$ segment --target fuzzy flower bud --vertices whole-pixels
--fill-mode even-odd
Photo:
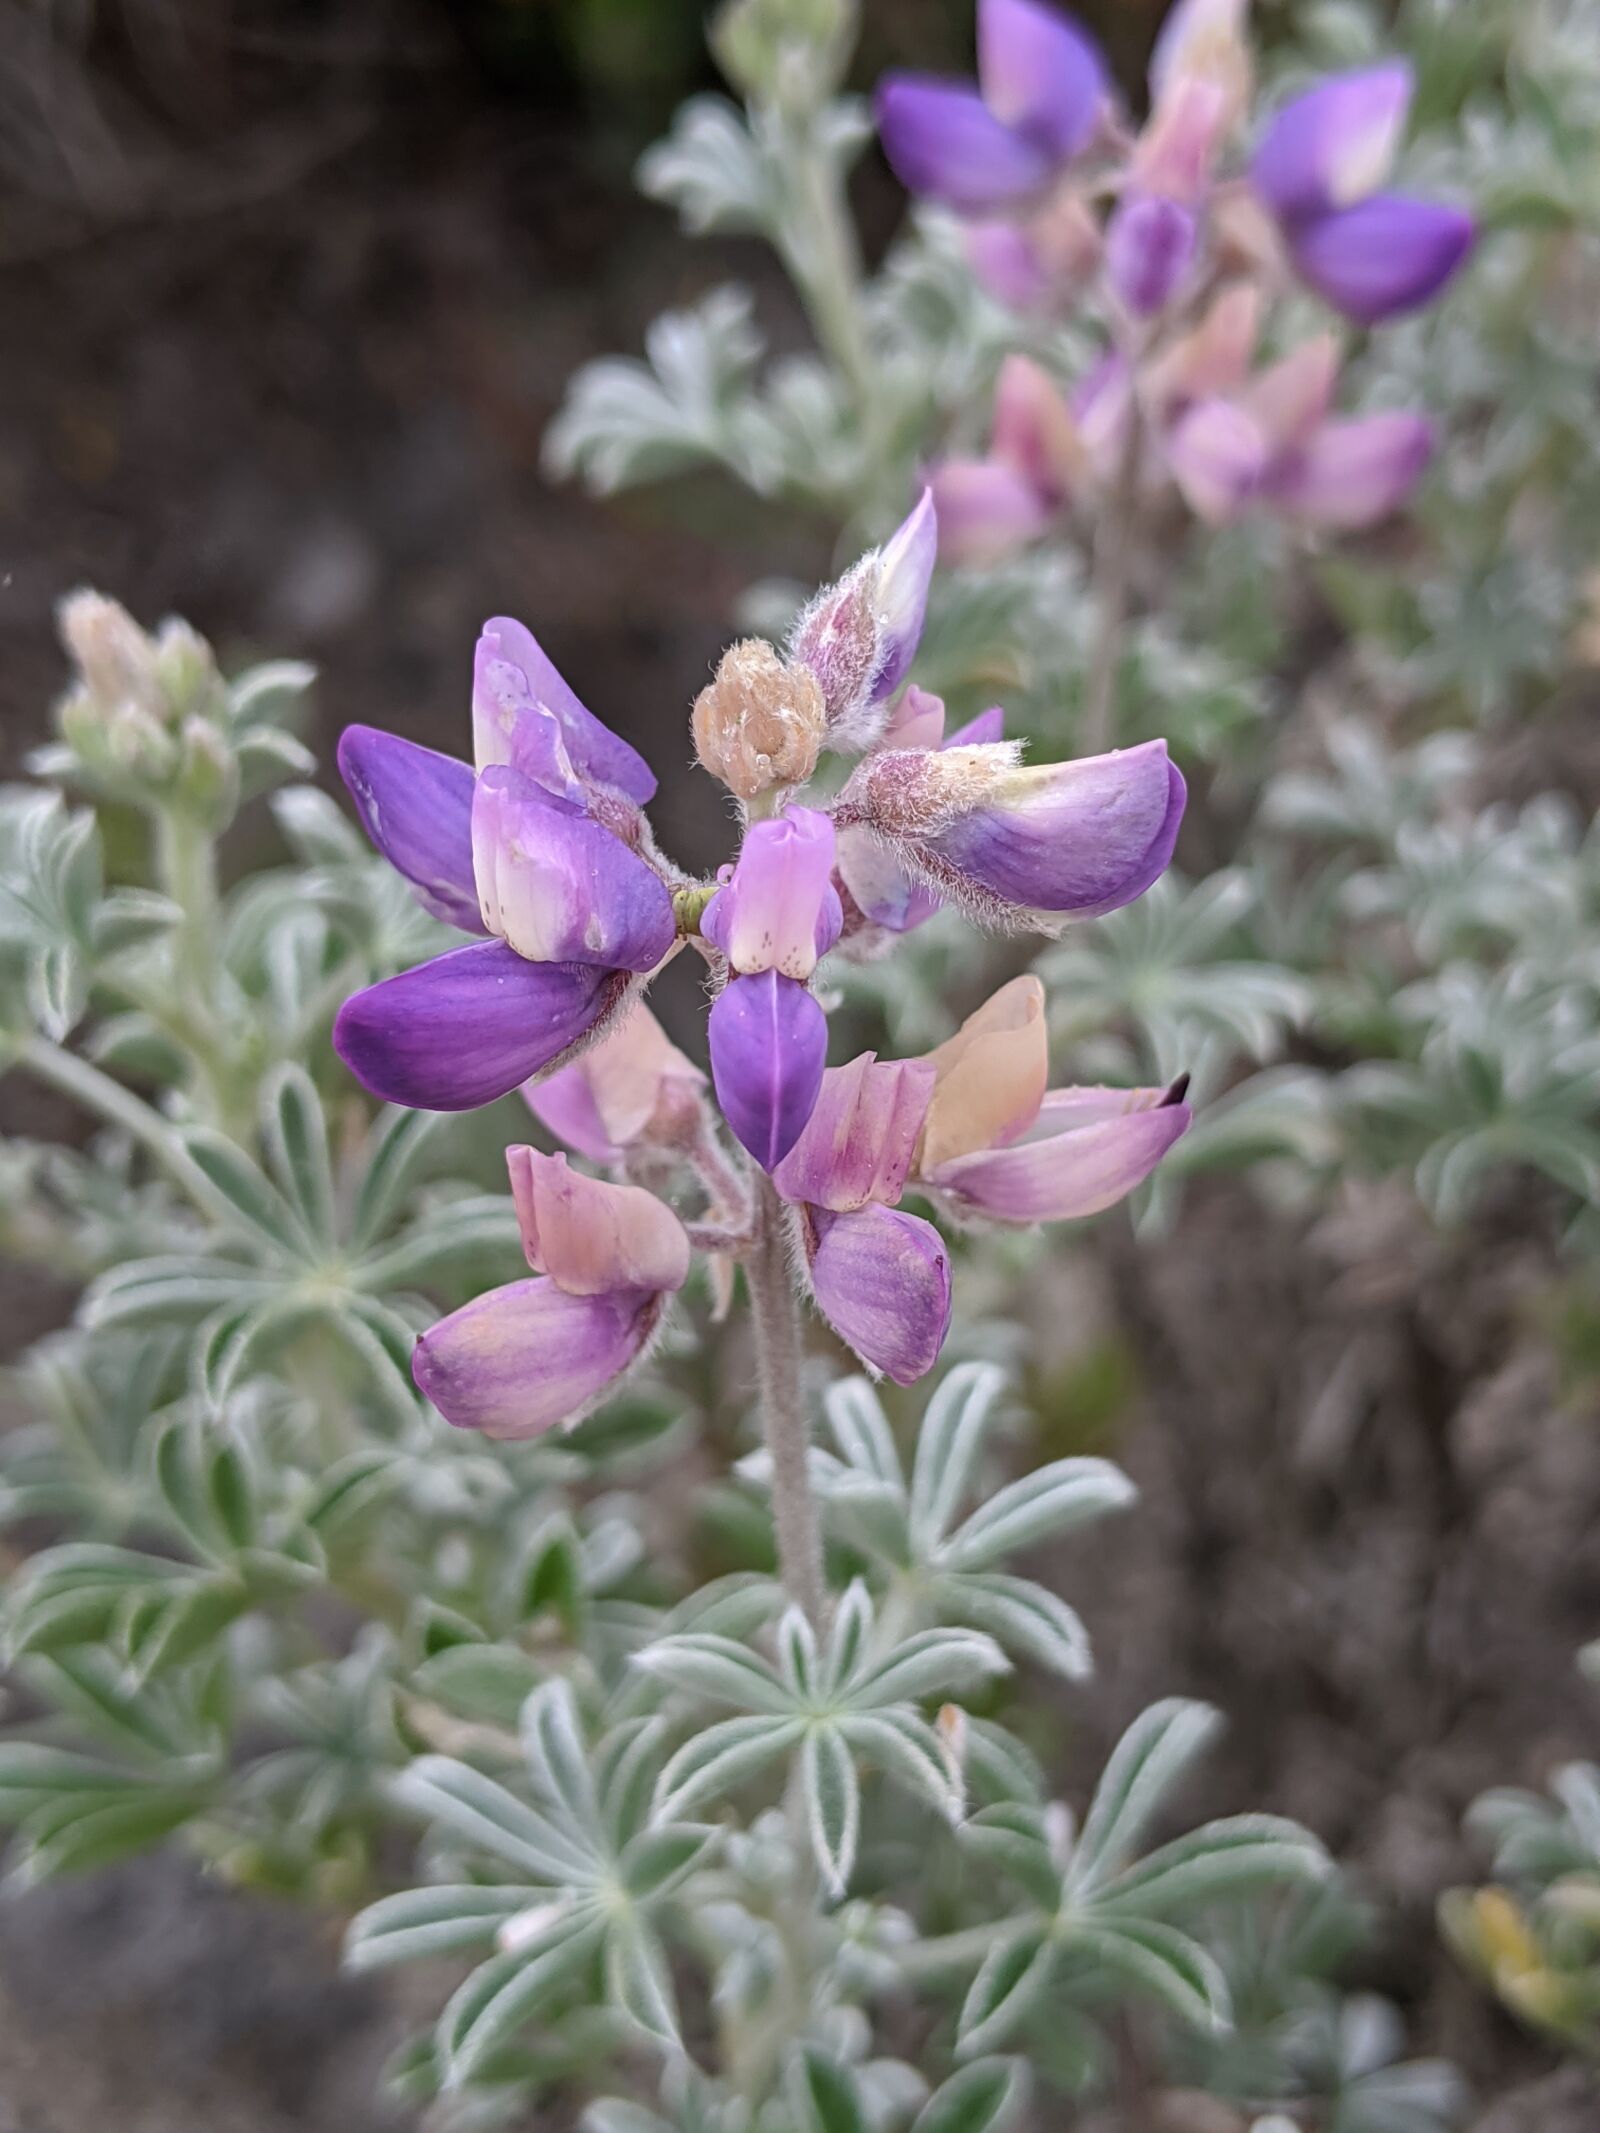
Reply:
[[[874,744],[886,721],[886,704],[907,674],[921,636],[938,539],[933,495],[925,489],[919,503],[886,545],[862,558],[842,579],[819,594],[798,620],[790,644],[791,663],[809,669],[820,687],[826,722],[827,745],[840,752],[857,753]]]
[[[84,588],[67,596],[59,605],[58,622],[61,637],[80,674],[83,686],[98,709],[108,713],[133,704],[152,715],[159,715],[164,697],[157,668],[156,646],[121,604],[92,590]]]
[[[713,681],[699,694],[692,713],[692,729],[698,763],[746,804],[774,787],[792,787],[805,783],[812,773],[828,729],[821,683],[807,665],[787,665],[768,642],[750,638],[732,646],[724,655]]]

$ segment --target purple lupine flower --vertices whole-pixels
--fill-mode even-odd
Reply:
[[[948,1217],[1017,1227],[1087,1217],[1122,1200],[1149,1175],[1191,1123],[1185,1080],[1166,1089],[1048,1088],[1048,1048],[1043,987],[1034,977],[1021,977],[1003,987],[927,1060],[936,1077],[916,1160],[916,1183]]]
[[[673,950],[677,933],[669,894],[655,870],[596,816],[628,833],[655,781],[641,758],[584,709],[523,626],[503,619],[486,626],[475,662],[473,716],[477,769],[365,727],[350,728],[340,743],[339,763],[368,834],[432,913],[473,933],[495,935],[371,986],[344,1002],[334,1024],[334,1047],[359,1080],[382,1100],[445,1111],[478,1107],[563,1064],[623,1007],[638,978]]]
[[[1463,263],[1474,241],[1475,225],[1469,213],[1448,204],[1379,191],[1395,159],[1414,88],[1410,68],[1397,62],[1332,77],[1290,102],[1268,127],[1251,165],[1253,190],[1276,217],[1298,273],[1326,302],[1357,323],[1370,325],[1421,307],[1437,296]]]
[[[824,1318],[870,1370],[903,1385],[922,1377],[936,1361],[948,1331],[952,1305],[949,1253],[938,1231],[923,1218],[873,1202],[857,1210],[839,1214],[808,1208],[802,1210],[807,1265],[814,1297]]]
[[[539,1277],[492,1290],[440,1321],[419,1339],[412,1360],[416,1384],[452,1425],[508,1440],[528,1439],[582,1418],[643,1360],[663,1321],[667,1300],[687,1279],[690,1243],[679,1221],[666,1205],[645,1190],[588,1179],[567,1169],[566,1159],[515,1146],[506,1153],[526,1254]]]
[[[860,954],[862,930],[900,935],[916,929],[943,907],[944,899],[899,863],[892,846],[864,826],[846,827],[837,830],[837,877],[853,908],[846,933],[854,936],[856,953]],[[884,746],[899,749],[964,747],[1001,741],[1004,713],[997,705],[981,712],[947,739],[943,737],[944,706],[941,700],[914,689],[907,694],[922,699],[916,719],[886,734]],[[864,929],[856,922],[856,912],[866,924]]]
[[[1093,42],[1067,18],[1035,0],[978,0],[978,86],[911,74],[891,74],[879,85],[875,107],[885,155],[907,189],[964,213],[981,213],[1035,199],[1089,143],[1099,124],[1108,91],[1103,63]]]
[[[1199,249],[1199,228],[1194,212],[1174,199],[1153,195],[1126,197],[1111,218],[1106,235],[1105,272],[1110,289],[1131,315],[1148,319],[1166,308],[1191,276]]]
[[[933,497],[926,489],[916,506],[883,548],[867,553],[838,583],[820,592],[798,618],[789,641],[789,663],[812,674],[820,688],[826,723],[826,744],[837,752],[861,752],[878,738],[888,717],[888,701],[907,676],[923,630],[928,593],[938,548],[938,526]]]
[[[668,1038],[649,1008],[640,1002],[631,1005],[611,1029],[567,1067],[524,1088],[523,1095],[533,1113],[551,1132],[589,1160],[606,1165],[622,1162],[628,1149],[646,1138],[680,1143],[698,1115],[706,1076]]]
[[[811,1116],[792,1149],[773,1172],[773,1183],[785,1199],[838,1213],[855,1211],[873,1201],[891,1205],[900,1199],[934,1090],[937,1069],[929,1062],[913,1060],[880,1063],[869,1051],[840,1068],[826,1070]]]
[[[857,770],[837,803],[840,824],[861,824],[888,842],[905,866],[982,924],[1051,930],[1067,919],[1102,915],[1142,895],[1169,863],[1182,817],[1186,789],[1161,740],[1065,764],[1023,767],[1015,744],[991,743],[932,752],[891,751],[869,759]]]
[[[836,842],[830,819],[815,810],[791,806],[780,817],[750,824],[736,864],[701,916],[701,934],[726,955],[730,975],[707,1020],[713,1082],[722,1111],[740,1144],[768,1171],[786,1155],[804,1127],[820,1088],[826,1055],[826,1017],[807,985],[818,960],[839,938],[843,911],[831,880]]]

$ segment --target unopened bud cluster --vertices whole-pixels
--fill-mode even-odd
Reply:
[[[723,656],[713,681],[700,693],[692,712],[692,730],[698,763],[748,805],[770,791],[803,785],[814,771],[828,732],[822,688],[808,665],[786,663],[766,640],[747,639],[733,645]]]

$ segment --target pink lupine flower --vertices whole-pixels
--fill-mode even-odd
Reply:
[[[1144,1180],[1192,1122],[1183,1082],[1164,1089],[1048,1088],[1048,1049],[1043,988],[1034,977],[1020,977],[1001,989],[928,1059],[937,1076],[916,1159],[915,1182],[950,1218],[1016,1226],[1087,1217],[1115,1204]]]
[[[697,1116],[706,1075],[669,1040],[649,1008],[639,1002],[629,1007],[607,1034],[557,1074],[529,1084],[522,1092],[530,1108],[547,1128],[583,1156],[603,1165],[620,1162],[629,1148],[648,1136],[670,1142],[683,1138],[686,1107]]]
[[[508,1166],[526,1254],[539,1277],[492,1290],[434,1325],[417,1343],[412,1370],[419,1387],[451,1424],[503,1439],[525,1439],[577,1421],[608,1395],[645,1356],[661,1324],[669,1296],[682,1286],[689,1268],[689,1240],[672,1211],[646,1190],[589,1179],[569,1170],[565,1159],[520,1147],[508,1150]]]

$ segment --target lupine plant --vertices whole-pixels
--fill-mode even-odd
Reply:
[[[1243,0],[1180,0],[1161,31],[1137,118],[1084,31],[1040,0],[979,0],[973,82],[892,71],[868,108],[841,92],[857,26],[845,0],[733,0],[712,39],[738,99],[694,98],[641,172],[691,229],[767,236],[808,311],[817,347],[766,366],[749,296],[723,289],[580,375],[548,441],[552,468],[611,490],[705,464],[838,532],[830,584],[752,586],[735,640],[692,707],[661,707],[728,799],[729,859],[707,880],[680,868],[651,765],[583,705],[522,622],[490,620],[464,673],[461,758],[351,725],[337,760],[368,851],[292,730],[307,670],[279,662],[225,679],[206,644],[84,593],[61,616],[73,673],[33,783],[0,795],[0,1057],[95,1121],[93,1143],[8,1142],[0,1241],[83,1286],[77,1312],[15,1374],[28,1425],[0,1439],[0,1509],[18,1545],[3,1620],[16,1694],[0,1749],[0,1810],[23,1883],[174,1841],[236,1884],[292,1893],[341,1918],[355,1969],[429,1959],[437,2013],[393,2069],[401,2095],[464,2127],[574,2118],[604,2133],[980,2133],[1104,2104],[1125,2123],[1440,2133],[1464,2108],[1449,2068],[1404,2058],[1396,2011],[1336,1980],[1357,1935],[1316,1836],[1267,1813],[1183,1825],[1177,1789],[1218,1727],[1207,1706],[1170,1696],[1133,1719],[1097,1775],[1061,1785],[1052,1720],[1091,1671],[1089,1629],[1056,1588],[1062,1536],[1134,1505],[1121,1468],[1081,1447],[1033,1466],[1006,1279],[1107,1220],[1176,1221],[1187,1180],[1237,1167],[1282,1205],[1344,1176],[1402,1173],[1440,1222],[1469,1220],[1489,1178],[1542,1176],[1574,1250],[1599,1176],[1595,837],[1570,801],[1498,797],[1499,736],[1583,649],[1599,482],[1581,336],[1598,204],[1566,151],[1592,121],[1597,43],[1586,6],[1402,7],[1397,59],[1365,6],[1309,9],[1294,49],[1256,54]],[[1450,1938],[1528,2018],[1592,2046],[1583,1772],[1559,1780],[1564,1820],[1524,1796],[1488,1806],[1501,1888],[1446,1905]],[[844,180],[872,133],[918,206],[877,272],[864,272]],[[251,796],[267,794],[283,856],[225,887],[218,846]],[[645,992],[679,958],[699,976],[704,1015],[658,1017]]]

